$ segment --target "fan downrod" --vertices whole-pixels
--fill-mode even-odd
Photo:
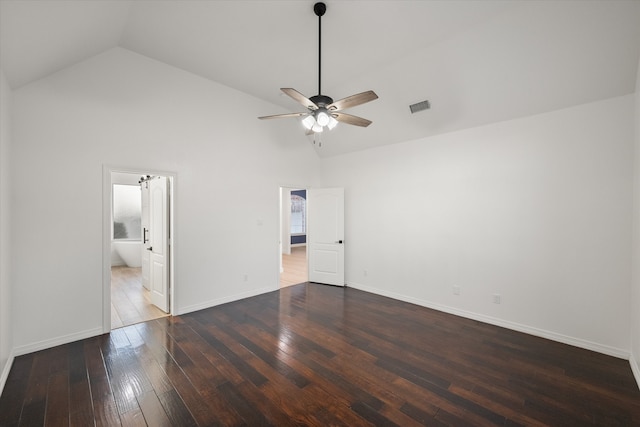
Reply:
[[[314,5],[314,11],[316,15],[316,16],[320,17],[324,15],[326,11],[326,4],[322,2],[319,2]]]

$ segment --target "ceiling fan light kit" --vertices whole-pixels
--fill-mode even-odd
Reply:
[[[334,102],[332,98],[321,93],[321,19],[326,11],[326,3],[319,2],[314,5],[314,12],[318,18],[318,94],[309,98],[292,88],[281,88],[281,91],[305,107],[308,111],[297,113],[290,113],[258,117],[261,119],[267,119],[291,117],[302,117],[302,124],[307,129],[307,133],[320,133],[326,128],[331,131],[339,122],[362,127],[366,127],[373,122],[363,118],[343,113],[342,110],[366,103],[379,98],[372,90],[353,95]]]

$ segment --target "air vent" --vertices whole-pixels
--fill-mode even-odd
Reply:
[[[430,102],[427,100],[413,104],[409,106],[410,109],[412,114],[416,113],[417,112],[425,110],[430,109]]]

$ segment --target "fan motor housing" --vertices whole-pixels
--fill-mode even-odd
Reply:
[[[310,98],[311,101],[319,107],[326,107],[331,104],[333,103],[333,99],[331,97],[323,95],[315,95]]]

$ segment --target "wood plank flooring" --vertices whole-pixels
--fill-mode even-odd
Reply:
[[[141,268],[136,268],[121,266],[111,267],[111,328],[114,329],[167,316],[168,315],[151,303],[150,292],[143,287]]]
[[[445,426],[640,426],[640,393],[626,361],[352,289],[302,283],[270,293],[177,317],[163,318],[118,329],[107,334],[16,358],[0,400],[0,426],[116,426],[120,425],[179,426],[367,426]]]
[[[284,254],[282,255],[283,265],[283,271],[280,276],[280,286],[284,287],[293,285],[303,283],[308,281],[308,274],[306,246],[299,246],[297,247],[291,247],[291,255]]]

